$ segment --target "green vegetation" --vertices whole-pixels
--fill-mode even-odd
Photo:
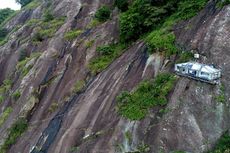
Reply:
[[[66,33],[65,33],[64,37],[65,39],[70,41],[75,39],[76,38],[80,35],[82,34],[82,30],[72,30],[70,31]]]
[[[11,8],[7,8],[5,9],[0,9],[0,25],[11,15],[16,11],[9,9]]]
[[[0,87],[0,103],[2,103],[5,99],[6,93],[10,90],[12,85],[12,81],[8,79],[4,80],[2,85]]]
[[[31,2],[33,1],[31,0],[17,0],[15,1],[23,7],[30,3]]]
[[[21,61],[25,60],[27,56],[27,52],[23,49],[19,51],[19,61]]]
[[[52,113],[54,112],[58,109],[58,105],[59,106],[57,102],[53,102],[50,106],[48,110],[51,114]]]
[[[133,2],[127,11],[121,14],[120,19],[120,36],[122,42],[129,42],[137,39],[149,32],[152,31],[149,35],[147,35],[146,41],[150,48],[150,53],[158,51],[164,52],[169,55],[176,53],[177,49],[175,45],[175,36],[171,30],[173,25],[179,21],[182,20],[188,19],[194,16],[204,7],[208,0],[187,0],[169,1],[165,1],[153,2],[146,0],[134,0]]]
[[[215,99],[217,102],[224,103],[226,102],[225,91],[225,89],[223,85],[220,86],[220,91],[219,95],[216,96]]]
[[[58,29],[64,24],[65,18],[57,18],[59,19],[54,19],[51,21],[47,22],[41,21],[37,24],[38,28],[37,27],[37,32],[34,37],[33,40],[33,42],[37,43],[38,42],[42,42],[42,41],[47,39],[53,37],[53,36]]]
[[[20,98],[21,94],[22,93],[18,90],[16,90],[12,95],[12,96],[14,100],[15,101],[16,101]]]
[[[128,0],[115,0],[115,4],[114,5],[116,6],[123,12],[127,10],[128,10],[128,4],[129,6]]]
[[[30,9],[34,9],[38,7],[41,3],[43,1],[37,0],[33,0],[33,1],[26,5],[24,8],[29,10]]]
[[[176,80],[176,79],[173,75],[166,73],[162,73],[157,76],[154,80],[148,81],[144,81],[140,83],[135,91],[131,92],[127,92],[127,91],[122,93],[117,97],[118,105],[118,111],[120,115],[131,120],[139,120],[144,118],[147,114],[149,109],[155,106],[163,106],[167,104],[167,98],[166,98],[168,94],[172,89]]]
[[[42,20],[36,19],[30,19],[27,23],[28,26],[34,26],[38,24],[40,24],[38,23]]]
[[[91,29],[89,28],[93,28],[99,25],[100,23],[97,19],[93,19],[89,24],[87,27],[87,28]]]
[[[188,19],[196,15],[198,11],[202,9],[205,5],[207,2],[207,0],[202,0],[198,1],[194,0],[191,1],[187,0],[182,0],[177,4],[177,8],[175,12],[174,10],[172,14],[170,17],[164,19],[164,22],[153,31],[147,36],[146,41],[148,45],[149,45],[151,49],[150,51],[151,53],[156,51],[165,52],[167,56],[168,55],[171,55],[177,53],[177,48],[175,45],[175,37],[173,33],[171,31],[173,25],[179,21],[182,20]]]
[[[142,143],[138,145],[137,149],[137,153],[149,153],[151,149],[150,149],[149,145],[146,144],[142,142]]]
[[[2,146],[0,148],[0,153],[6,153],[6,152],[11,146],[12,145],[16,142],[17,138],[18,138],[26,131],[28,127],[27,120],[23,118],[18,119],[15,123],[14,123],[10,129],[8,129],[9,133],[9,134]]]
[[[84,80],[80,80],[76,82],[72,90],[74,93],[77,93],[81,91],[85,86],[86,82]]]
[[[74,152],[78,152],[80,148],[78,147],[71,147],[69,151],[70,153]]]
[[[18,62],[18,64],[16,66],[17,71],[20,72],[21,76],[23,76],[23,77],[27,75],[30,70],[33,66],[32,64],[28,65],[27,64],[28,62],[35,58],[35,59],[39,57],[41,54],[42,53],[36,52],[38,53],[33,53],[29,56],[31,57],[27,57],[23,60]]]
[[[194,54],[188,51],[183,51],[185,52],[180,53],[179,58],[176,62],[177,63],[182,63],[187,62],[193,59],[194,58]]]
[[[0,95],[0,105],[3,101],[4,103],[4,96]]]
[[[151,32],[148,36],[146,40],[148,45],[150,48],[150,53],[157,52],[165,52],[166,54],[167,55],[171,55],[177,53],[177,49],[175,45],[174,44],[175,40],[175,36],[172,32],[168,33],[163,31],[164,30],[158,30]]]
[[[121,55],[126,46],[122,44],[109,44],[111,45],[107,45],[101,46],[97,48],[98,55],[99,56],[91,60],[88,66],[90,70],[94,75],[102,71],[116,58]]]
[[[95,41],[96,40],[89,40],[91,41],[86,41],[85,46],[87,48],[91,48],[93,45]]]
[[[4,111],[0,116],[0,128],[13,110],[11,107],[7,107]]]
[[[217,3],[217,7],[220,8],[222,8],[226,5],[230,4],[230,0],[219,0]]]
[[[125,134],[125,139],[129,142],[127,143],[131,145],[132,141],[132,133],[130,131],[126,131]]]
[[[208,152],[209,153],[229,153],[230,151],[230,137],[229,133],[226,132],[226,133],[222,135],[222,136],[217,143],[214,149],[213,150]]]
[[[95,18],[100,22],[104,22],[110,18],[111,12],[109,7],[107,6],[103,6],[101,7],[97,10],[95,14]]]
[[[134,0],[133,2],[127,11],[121,14],[120,19],[120,31],[121,41],[127,42],[130,41],[138,39],[141,35],[147,32],[148,32],[159,25],[175,8],[174,4],[178,2],[174,1],[170,1],[164,2],[163,1],[161,5],[154,6],[156,5],[150,3],[152,2],[148,0]]]
[[[0,42],[4,41],[6,37],[8,34],[8,33],[7,29],[3,28],[1,28],[0,31]]]
[[[8,34],[9,33],[7,29],[3,28],[4,22],[13,14],[14,14],[15,11],[12,10],[8,8],[4,9],[0,9],[0,44],[3,43]]]
[[[48,10],[50,9],[46,10],[43,16],[43,21],[45,22],[49,22],[55,19],[54,18],[54,17],[50,10]]]

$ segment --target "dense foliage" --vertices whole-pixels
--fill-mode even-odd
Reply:
[[[124,41],[129,41],[138,39],[141,35],[157,26],[164,21],[163,19],[165,18],[174,11],[176,1],[170,1],[166,3],[161,2],[163,3],[160,5],[156,5],[158,6],[153,5],[150,0],[135,0],[126,12],[122,13],[120,17],[120,26],[121,40]]]
[[[115,0],[115,6],[116,6],[123,12],[127,10],[128,10],[128,3],[129,5],[128,0]]]
[[[0,25],[0,42],[4,40],[8,33],[8,30],[2,27],[1,23],[2,25],[4,22],[4,21],[8,19],[15,11],[12,10],[8,8],[5,9],[0,9],[0,23],[1,27]]]
[[[136,90],[132,92],[124,92],[120,94],[117,98],[118,104],[118,111],[122,116],[127,118],[131,120],[139,120],[144,118],[148,112],[149,109],[155,106],[163,106],[167,104],[167,99],[166,97],[173,87],[176,79],[173,75],[166,73],[162,73],[157,76],[154,80],[141,82],[138,86]]]
[[[8,33],[7,29],[3,28],[0,28],[0,41],[3,41],[7,35]]]
[[[16,0],[17,4],[18,3],[23,7],[27,5],[28,4],[34,0]]]
[[[4,21],[5,20],[16,11],[9,9],[11,8],[7,8],[5,9],[0,9],[0,23],[1,25]]]
[[[139,38],[147,32],[152,32],[148,35],[146,40],[151,49],[151,51],[155,50],[156,51],[164,51],[168,54],[176,53],[176,48],[174,44],[175,38],[174,34],[170,31],[173,25],[180,20],[188,19],[192,17],[197,14],[199,10],[200,10],[204,7],[208,0],[174,0],[153,2],[150,0],[134,0],[133,2],[127,11],[121,14],[120,19],[120,34],[122,42],[127,42],[135,40]]]
[[[97,10],[95,16],[96,19],[101,22],[104,22],[110,18],[110,16],[111,12],[109,7],[107,6],[103,6]]]

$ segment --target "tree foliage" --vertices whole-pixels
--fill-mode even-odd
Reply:
[[[128,0],[115,0],[115,6],[116,6],[123,12],[127,10],[128,10],[128,3],[129,5]]]
[[[4,21],[5,20],[12,14],[14,13],[14,10],[9,9],[11,8],[7,8],[5,9],[0,9],[0,23],[1,25]]]
[[[110,18],[111,12],[109,7],[107,6],[103,6],[97,10],[95,16],[96,19],[101,22],[105,22],[106,20]]]
[[[23,7],[30,3],[31,2],[33,1],[31,0],[16,0],[17,4],[18,3]]]
[[[121,14],[120,19],[120,31],[121,41],[123,42],[127,42],[135,40],[139,38],[144,34],[151,31],[155,29],[159,30],[168,19],[169,19],[174,23],[178,21],[179,19],[182,20],[188,19],[194,16],[204,7],[208,0],[169,0],[165,1],[147,0],[134,0],[127,11]],[[166,33],[163,31],[161,31],[161,33]]]

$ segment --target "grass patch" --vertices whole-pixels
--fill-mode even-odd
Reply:
[[[112,61],[122,54],[123,50],[127,47],[125,45],[121,44],[111,44],[109,45],[104,45],[97,48],[98,56],[90,61],[89,65],[88,66],[91,72],[95,75],[102,71],[111,64]],[[107,52],[106,54],[102,52]]]
[[[11,88],[13,83],[12,82],[11,80],[7,79],[5,80],[4,80],[2,85],[0,87],[0,103],[4,102],[6,94]]]
[[[220,92],[216,97],[215,95],[215,99],[217,102],[224,103],[226,102],[225,91],[225,89],[223,85],[221,85],[220,88]]]
[[[229,133],[226,132],[226,133],[222,135],[220,139],[218,141],[216,145],[212,151],[208,151],[207,153],[229,153],[230,151],[230,137]]]
[[[90,29],[95,27],[101,24],[102,23],[97,20],[98,19],[93,19],[89,24],[89,25],[86,27]]]
[[[69,151],[70,153],[77,152],[81,149],[78,147],[74,147],[76,146],[72,147],[71,147]]]
[[[157,76],[154,80],[146,81],[141,82],[138,86],[136,90],[132,92],[126,92],[128,91],[123,92],[117,97],[118,105],[118,113],[124,117],[129,119],[132,120],[140,120],[144,118],[147,114],[149,109],[155,106],[165,106],[167,103],[167,98],[166,98],[168,94],[172,89],[176,80],[175,76],[168,73],[162,73]]]
[[[3,113],[1,114],[0,119],[0,128],[13,110],[11,107],[7,107]]]
[[[27,130],[28,126],[27,120],[23,118],[18,119],[15,123],[14,123],[10,129],[8,129],[9,133],[9,134],[2,146],[0,148],[0,153],[6,153],[9,148],[14,144],[15,144],[16,140]]]
[[[48,22],[40,21],[37,25],[37,33],[34,35],[33,40],[34,43],[43,42],[41,41],[45,40],[49,38],[52,38],[58,29],[64,24],[65,18],[63,17],[64,18],[53,19],[53,20]]]
[[[84,80],[80,80],[76,82],[72,90],[74,93],[77,93],[81,91],[85,86],[86,82]]]
[[[85,46],[87,49],[92,47],[95,41],[96,40],[89,40],[91,41],[86,41]]]
[[[50,113],[51,113],[55,112],[58,108],[58,103],[54,102],[50,105],[50,106],[48,110]]]
[[[12,94],[12,98],[15,100],[13,101],[17,101],[21,96],[21,92],[18,90],[17,90]]]
[[[32,64],[27,65],[28,62],[35,58],[35,59],[41,56],[41,53],[37,52],[35,53],[33,53],[29,56],[31,57],[27,57],[23,60],[18,62],[18,64],[16,66],[17,71],[20,72],[20,73],[22,77],[26,76],[33,66]]]
[[[69,41],[73,40],[78,37],[78,36],[82,34],[82,30],[72,30],[70,31],[66,33],[65,32],[64,38]]]

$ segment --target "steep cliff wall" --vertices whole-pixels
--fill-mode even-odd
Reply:
[[[3,114],[7,108],[12,107],[12,111],[0,127],[0,144],[4,143],[9,134],[8,130],[19,117],[27,118],[28,122],[28,128],[7,151],[11,153],[57,153],[80,152],[84,153],[133,152],[166,152],[181,150],[194,153],[198,153],[206,151],[213,147],[222,134],[229,129],[230,125],[229,119],[230,115],[229,108],[229,66],[230,56],[228,52],[230,44],[230,6],[226,6],[221,9],[215,7],[215,1],[210,1],[200,13],[192,19],[178,23],[174,28],[177,44],[187,50],[192,50],[202,55],[201,62],[213,63],[219,66],[223,71],[221,83],[225,88],[226,103],[220,103],[215,99],[220,93],[221,85],[212,85],[184,78],[178,78],[173,90],[168,96],[167,112],[159,114],[159,108],[151,109],[149,115],[141,121],[130,121],[117,114],[116,97],[124,90],[132,91],[142,80],[154,78],[160,72],[171,72],[177,56],[165,57],[161,53],[148,54],[148,49],[144,42],[140,40],[131,44],[128,48],[103,71],[95,76],[91,74],[88,67],[89,61],[97,56],[96,50],[97,46],[119,42],[118,10],[112,7],[114,2],[110,0],[55,0],[51,1],[42,1],[32,7],[27,7],[22,10],[4,26],[11,31],[7,42],[0,47],[0,79],[1,85],[7,79],[13,81],[10,89],[4,93],[4,100],[0,104],[0,113]],[[55,31],[46,31],[51,35],[35,41],[37,32],[44,24],[41,20],[48,8],[55,16]],[[95,12],[101,5],[107,5],[111,7],[112,13],[111,19],[95,26],[91,26]],[[72,40],[65,40],[65,33],[74,29],[81,30],[81,34]],[[21,55],[23,51],[27,56],[27,63],[19,65],[18,60]],[[84,84],[80,90],[73,92],[77,82]],[[20,96],[16,99],[11,95],[16,92],[20,92]]]

